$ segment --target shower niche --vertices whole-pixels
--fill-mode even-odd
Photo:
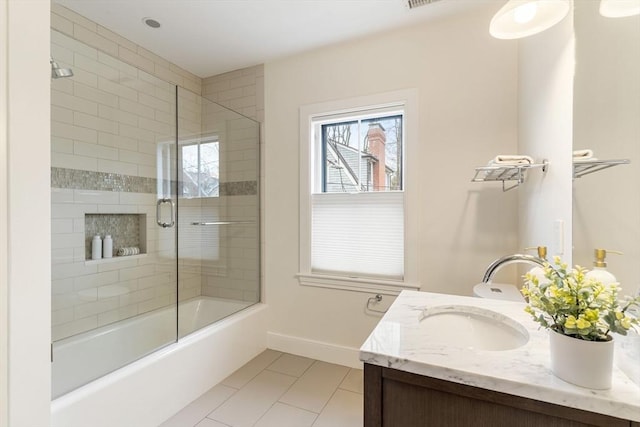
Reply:
[[[85,262],[99,262],[143,256],[147,254],[146,233],[147,221],[146,214],[128,214],[86,213],[84,217]],[[103,259],[92,260],[92,240],[95,235],[99,235],[103,239],[107,234],[110,235],[113,241],[113,249],[112,258],[105,258],[103,253]],[[123,251],[118,252],[120,249],[126,249]]]

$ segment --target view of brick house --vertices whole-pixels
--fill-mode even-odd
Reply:
[[[361,192],[401,190],[401,168],[397,166],[401,163],[401,129],[401,117],[394,116],[371,120],[337,124],[323,125],[324,187],[323,191],[328,193],[343,192]],[[386,126],[394,126],[393,138],[388,138]]]

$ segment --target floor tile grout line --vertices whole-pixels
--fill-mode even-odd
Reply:
[[[346,373],[339,382],[335,389],[333,391],[329,399],[325,403],[322,408],[320,412],[319,411],[320,414],[324,411],[328,404],[334,396],[336,392],[340,389],[340,385],[344,380],[348,374],[348,373],[351,368],[349,368]],[[315,425],[315,420],[314,423]]]
[[[209,411],[202,420],[198,421],[200,422],[205,419],[209,419],[225,425],[227,425],[226,424],[218,420],[212,419],[214,418],[209,418],[209,415],[219,408],[238,392],[242,389],[229,386],[224,386],[230,388],[236,390],[220,403],[218,405],[211,409]],[[215,387],[220,384],[217,384]]]

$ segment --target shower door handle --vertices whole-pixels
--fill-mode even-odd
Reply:
[[[172,199],[168,198],[163,198],[157,200],[156,217],[158,226],[165,228],[169,228],[174,226],[175,222],[174,218],[175,218],[174,212],[175,204]],[[161,206],[168,203],[170,206],[170,222],[163,222],[161,219]]]

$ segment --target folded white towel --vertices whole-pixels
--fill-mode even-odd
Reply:
[[[533,164],[534,160],[530,156],[522,155],[498,155],[488,163],[491,165],[501,166],[516,165],[520,165]]]
[[[137,255],[141,252],[140,251],[138,247],[122,247],[124,248],[119,248],[117,251],[117,256],[126,256]]]
[[[589,149],[582,149],[580,150],[574,150],[573,153],[573,161],[577,161],[578,162],[582,161],[597,160],[593,155],[593,151]]]

